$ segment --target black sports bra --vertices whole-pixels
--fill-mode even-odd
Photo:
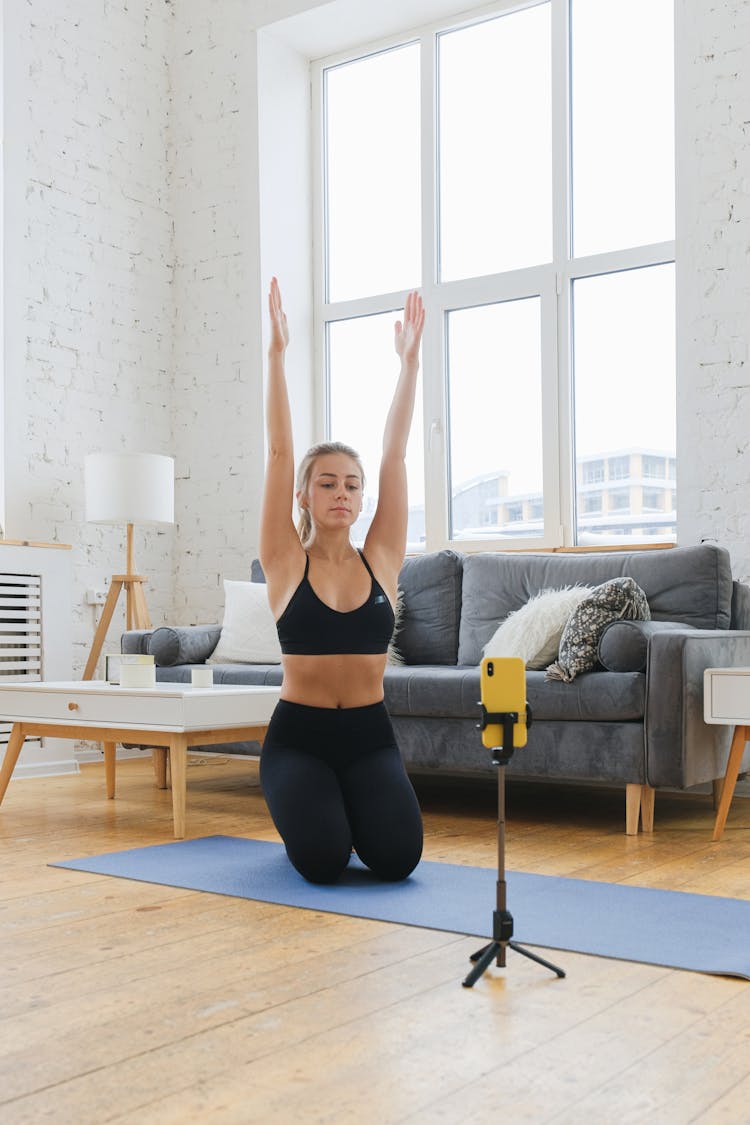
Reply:
[[[371,578],[371,589],[368,597],[362,605],[349,612],[335,611],[316,595],[309,581],[309,555],[306,562],[304,576],[276,624],[282,653],[293,655],[385,654],[394,631],[395,617],[390,601],[375,578],[363,552],[359,551],[360,556]]]

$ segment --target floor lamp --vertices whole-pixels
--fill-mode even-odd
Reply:
[[[85,681],[94,677],[100,653],[122,588],[126,589],[126,628],[131,629],[147,629],[151,627],[144,591],[145,577],[135,573],[133,561],[133,528],[135,524],[174,523],[174,458],[165,455],[136,453],[94,453],[85,457],[85,482],[86,518],[88,522],[127,525],[126,573],[112,576],[109,590],[96,631],[91,650],[83,675]]]

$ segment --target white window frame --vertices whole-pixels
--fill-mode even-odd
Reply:
[[[412,31],[365,43],[311,62],[313,141],[313,274],[315,391],[314,396],[314,426],[317,433],[329,434],[327,359],[327,324],[338,320],[401,311],[407,290],[333,303],[326,300],[325,155],[323,83],[326,68],[411,43],[420,42],[422,105],[421,179],[422,191],[422,294],[427,314],[422,350],[426,551],[450,547],[459,551],[533,549],[575,546],[576,536],[572,337],[572,296],[575,280],[675,262],[675,240],[572,259],[571,254],[572,185],[571,181],[569,52],[570,28],[568,0],[551,0],[553,260],[549,264],[477,278],[438,282],[438,217],[437,70],[438,33],[470,26],[501,14],[537,6],[546,0],[503,0],[465,13],[457,0],[458,13]],[[541,299],[542,413],[544,534],[537,537],[467,539],[450,537],[447,348],[448,314],[453,310],[534,296]]]

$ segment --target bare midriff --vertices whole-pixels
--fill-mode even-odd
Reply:
[[[307,706],[325,708],[349,708],[367,706],[383,700],[383,678],[386,662],[386,654],[296,655],[283,655],[283,668],[284,672],[281,694],[282,699]]]

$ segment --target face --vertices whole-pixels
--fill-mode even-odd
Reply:
[[[299,506],[309,508],[314,525],[331,529],[351,526],[357,519],[362,509],[363,499],[362,479],[356,461],[344,454],[332,453],[319,456],[313,464],[306,495],[298,495]]]

